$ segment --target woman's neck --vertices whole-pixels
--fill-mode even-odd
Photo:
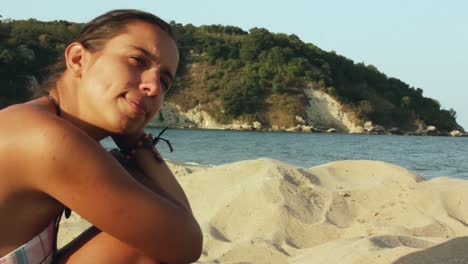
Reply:
[[[60,117],[66,120],[72,124],[77,127],[89,136],[95,140],[98,141],[102,139],[111,135],[111,133],[107,131],[84,121],[69,113],[67,110],[66,104],[62,101],[61,100],[60,94],[63,94],[61,90],[59,90],[59,84],[57,87],[51,90],[49,94],[52,98],[51,101],[57,107],[60,109]],[[55,102],[52,101],[55,100]],[[65,104],[65,108],[64,105]]]

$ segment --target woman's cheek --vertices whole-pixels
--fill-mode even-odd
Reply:
[[[151,120],[156,114],[157,113],[161,110],[163,103],[164,99],[164,95],[158,95],[154,104],[153,112],[152,110],[150,117],[149,115],[149,120]]]

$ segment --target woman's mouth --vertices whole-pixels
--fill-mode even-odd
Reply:
[[[141,115],[145,115],[146,113],[146,112],[145,108],[143,104],[138,102],[139,101],[130,100],[132,99],[127,99],[127,101],[131,108],[134,112]]]

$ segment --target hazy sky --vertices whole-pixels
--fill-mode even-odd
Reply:
[[[272,32],[298,35],[303,41],[312,43],[327,51],[334,50],[339,54],[355,61],[373,65],[388,76],[397,78],[416,88],[423,88],[425,96],[438,100],[445,109],[454,108],[457,112],[457,121],[468,130],[468,47],[468,1],[460,0],[352,0],[291,0],[287,1],[265,0],[237,0],[233,1],[211,0],[169,0],[163,1],[155,0],[139,1],[133,0],[95,1],[83,0],[77,1],[55,0],[28,1],[24,0],[2,0],[0,7],[0,14],[5,18],[21,19],[34,18],[45,21],[54,20],[65,20],[77,22],[86,22],[98,15],[112,9],[123,8],[135,8],[151,12],[168,21],[172,20],[184,24],[190,23],[195,25],[216,24],[239,26],[245,30],[255,27],[263,27]]]

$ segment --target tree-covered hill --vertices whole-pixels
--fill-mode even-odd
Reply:
[[[47,72],[47,66],[53,63],[60,54],[62,54],[65,47],[79,31],[81,25],[70,23],[65,21],[47,22],[42,22],[32,19],[25,21],[20,21],[2,20],[0,23],[0,109],[11,104],[24,101],[30,98],[32,94],[31,85],[37,81],[40,82],[45,76]]]
[[[357,63],[333,52],[327,52],[310,43],[304,43],[295,35],[275,34],[261,28],[254,28],[247,32],[237,27],[216,25],[196,27],[190,24],[184,25],[171,23],[177,34],[181,58],[176,84],[167,98],[186,110],[199,105],[219,121],[226,123],[233,119],[250,121],[257,120],[266,125],[294,125],[296,116],[303,116],[308,103],[303,90],[307,87],[313,87],[329,94],[342,103],[348,111],[355,113],[357,123],[369,121],[389,127],[399,127],[406,130],[412,130],[419,123],[435,126],[443,130],[451,130],[457,127],[455,110],[444,110],[436,100],[424,97],[422,89],[413,87],[395,78],[388,77],[374,66]],[[30,85],[34,77],[40,81],[44,78],[48,67],[63,50],[82,25],[64,21],[44,22],[31,19],[26,21],[3,20],[0,24],[0,107],[26,100],[32,95]]]

